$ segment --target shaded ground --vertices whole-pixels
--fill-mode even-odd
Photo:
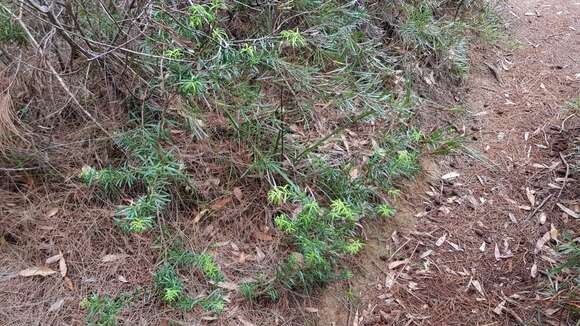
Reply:
[[[510,1],[504,12],[511,38],[518,45],[474,50],[472,59],[473,71],[464,89],[467,112],[462,121],[453,124],[468,136],[467,151],[436,162],[437,167],[427,167],[422,185],[408,191],[406,207],[415,206],[416,225],[413,229],[393,228],[377,232],[380,241],[367,252],[367,259],[350,286],[355,295],[350,311],[339,289],[327,291],[320,313],[322,325],[498,325],[531,324],[572,325],[577,324],[562,306],[557,280],[547,274],[560,258],[553,248],[563,234],[578,236],[579,222],[564,212],[557,204],[579,210],[580,187],[571,175],[566,157],[573,151],[571,143],[580,136],[580,118],[562,109],[566,102],[580,95],[580,5],[572,1]],[[538,240],[549,233],[547,243],[536,250]],[[446,122],[446,115],[437,115],[438,124]],[[408,213],[398,219],[408,219]]]

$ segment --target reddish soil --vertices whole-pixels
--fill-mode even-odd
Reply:
[[[350,286],[357,298],[350,306],[344,303],[344,289],[332,288],[323,297],[320,313],[320,325],[578,325],[561,302],[561,292],[554,285],[564,280],[548,276],[547,271],[556,266],[560,256],[554,249],[564,235],[577,237],[580,230],[578,220],[563,212],[557,204],[579,211],[580,188],[571,173],[566,158],[573,149],[571,143],[580,136],[580,118],[563,108],[564,104],[580,94],[580,2],[559,0],[549,1],[508,1],[503,11],[510,39],[517,42],[518,46],[482,47],[473,49],[472,72],[464,88],[467,112],[461,121],[452,123],[468,136],[467,151],[433,162],[427,167],[424,179],[407,191],[408,197],[398,224],[412,214],[416,217],[415,227],[406,229],[396,225],[386,230],[377,231],[377,242],[371,244]],[[552,236],[540,250],[535,250],[538,240],[551,231]],[[460,176],[447,178],[451,172],[457,172]]]

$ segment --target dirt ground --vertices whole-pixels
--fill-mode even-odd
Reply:
[[[220,321],[207,320],[207,324],[242,325],[286,325],[301,325],[305,319],[320,325],[545,325],[576,325],[562,306],[560,292],[555,286],[563,281],[549,276],[548,272],[561,258],[555,250],[559,237],[566,233],[578,236],[580,229],[578,222],[560,207],[580,212],[578,177],[573,175],[566,160],[580,134],[580,118],[562,108],[566,102],[580,95],[580,0],[508,0],[502,10],[509,36],[501,46],[481,45],[473,49],[471,75],[459,91],[439,96],[444,103],[464,104],[465,113],[451,115],[445,109],[418,113],[426,128],[452,125],[466,137],[465,150],[447,157],[432,157],[423,162],[423,174],[407,186],[399,203],[397,218],[384,225],[367,224],[365,252],[356,259],[353,278],[347,282],[331,286],[318,297],[292,297],[269,307],[252,306],[233,296],[228,298],[236,309],[226,309]],[[84,312],[79,310],[79,300],[95,292],[112,294],[148,288],[156,263],[155,238],[141,235],[124,236],[112,223],[113,210],[83,206],[92,193],[71,181],[60,193],[46,191],[32,178],[23,178],[0,192],[0,226],[9,225],[0,241],[0,325],[84,325]],[[228,277],[235,281],[261,271],[260,266],[276,266],[276,258],[263,254],[276,251],[281,242],[271,236],[272,230],[238,227],[242,215],[255,212],[245,223],[259,226],[272,214],[257,202],[218,198],[210,206],[217,211],[226,207],[235,207],[236,214],[226,214],[214,223],[220,227],[202,227],[194,221],[202,212],[179,212],[192,218],[172,222],[182,238],[200,247],[196,240],[202,238],[217,245],[209,249],[233,272]],[[203,312],[195,311],[179,317],[169,308],[157,310],[144,299],[151,294],[144,292],[135,296],[142,298],[120,317],[123,325],[157,325],[184,324],[181,320],[197,320]],[[46,258],[60,253],[65,259],[55,259],[49,265],[64,276],[50,278],[18,277],[15,272],[46,263]],[[232,240],[222,229],[236,229],[237,239]],[[266,189],[251,189],[246,185],[247,192],[265,195]],[[219,153],[219,148],[206,149],[198,153]],[[215,183],[200,185],[206,190],[219,185]],[[186,160],[194,161],[198,158],[191,154]],[[187,279],[197,280],[193,272]]]
[[[466,112],[461,121],[452,123],[468,136],[467,151],[427,163],[423,177],[406,191],[408,197],[401,208],[403,212],[392,225],[374,233],[357,273],[350,286],[357,297],[353,304],[357,309],[345,309],[344,290],[335,287],[325,292],[319,314],[322,325],[578,325],[559,303],[559,294],[554,284],[560,281],[548,277],[547,271],[555,266],[557,255],[553,248],[562,232],[578,236],[579,221],[564,213],[558,204],[579,210],[580,187],[570,174],[566,154],[572,150],[571,143],[580,136],[580,118],[562,109],[566,102],[580,95],[580,3],[574,1],[550,0],[508,1],[502,12],[510,38],[516,45],[475,48],[472,54],[472,72],[464,88]],[[538,248],[544,234],[553,234],[552,239]],[[446,121],[444,115],[435,119],[438,124]]]

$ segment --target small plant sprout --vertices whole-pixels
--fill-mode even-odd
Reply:
[[[336,199],[331,202],[331,207],[330,216],[336,219],[343,219],[351,221],[354,220],[354,213],[351,207],[348,206],[344,201],[340,199]]]
[[[284,185],[286,186],[276,186],[274,187],[268,192],[267,197],[268,201],[273,204],[277,206],[279,206],[287,202],[288,199],[291,193],[290,192],[288,185]]]
[[[176,287],[170,287],[172,288],[168,288],[164,289],[163,300],[168,303],[172,303],[176,301],[179,297],[181,294],[181,289],[180,289]]]
[[[200,77],[197,77],[193,76],[188,80],[184,81],[181,86],[181,90],[184,94],[188,94],[193,96],[197,96],[202,93],[205,89],[205,85]]]
[[[389,188],[391,189],[387,189],[387,195],[392,198],[396,198],[400,197],[401,193],[401,191],[399,189],[395,188]]]
[[[225,30],[220,28],[214,28],[212,31],[212,38],[223,47],[227,47],[228,43],[228,36]]]
[[[281,214],[276,217],[274,221],[277,228],[281,231],[285,233],[290,234],[294,233],[296,231],[294,223],[290,220],[286,214]]]
[[[216,283],[222,282],[224,280],[224,276],[221,271],[219,267],[215,262],[212,256],[208,254],[203,253],[201,254],[195,255],[194,264],[196,267],[200,269],[204,276],[213,282]]]
[[[300,48],[305,46],[306,42],[305,38],[301,35],[300,31],[296,30],[285,30],[280,33],[281,36],[283,40],[289,44],[292,48]]]
[[[418,143],[422,140],[424,136],[420,129],[414,128],[412,128],[410,134],[410,138],[411,138],[413,142]]]
[[[344,250],[347,253],[351,255],[355,255],[358,254],[363,247],[363,243],[359,240],[358,239],[354,239],[349,242],[349,243],[345,245]]]
[[[253,282],[246,282],[241,284],[240,283],[239,290],[240,292],[248,301],[253,302],[256,298],[257,295],[256,290],[256,284]]]
[[[93,294],[82,299],[79,305],[81,309],[86,310],[86,321],[88,326],[117,326],[118,313],[129,303],[130,297],[126,294],[122,294],[115,298],[108,296],[100,296],[96,294]]]
[[[206,6],[199,4],[194,4],[189,7],[190,16],[189,17],[189,23],[190,27],[198,29],[204,25],[210,23],[214,21],[216,17]]]
[[[240,54],[246,58],[247,59],[249,63],[253,65],[258,63],[259,61],[259,56],[258,58],[256,47],[247,43],[246,42],[240,50]]]
[[[352,279],[354,275],[352,271],[350,270],[345,270],[341,272],[340,277],[343,280],[348,280]]]
[[[97,180],[98,176],[98,173],[96,169],[90,166],[83,166],[79,175],[79,176],[85,184],[89,185],[89,186],[94,184]]]
[[[177,48],[173,49],[169,49],[164,51],[163,54],[166,57],[172,59],[179,59],[183,57],[183,52],[181,49]]]
[[[378,214],[383,217],[388,218],[393,217],[396,213],[396,209],[388,204],[384,203],[377,207]]]

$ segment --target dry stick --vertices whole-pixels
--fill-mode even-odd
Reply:
[[[558,199],[559,199],[565,187],[566,187],[567,181],[569,174],[569,165],[565,159],[563,154],[560,151],[559,155],[562,161],[566,166],[566,174],[563,183],[562,187],[561,187],[558,195]]]
[[[545,204],[552,196],[554,194],[549,194],[534,210],[526,219],[529,219],[533,217]]]
[[[57,71],[55,69],[48,59],[46,60],[46,64],[51,72],[57,79],[62,87],[67,93],[78,108],[86,115],[108,136],[112,138],[112,136],[80,103],[76,98]],[[44,52],[28,28],[26,24],[22,21],[22,17],[16,15],[12,12],[0,2],[0,6],[14,18],[24,30],[32,44],[36,49],[41,56],[44,57]]]

